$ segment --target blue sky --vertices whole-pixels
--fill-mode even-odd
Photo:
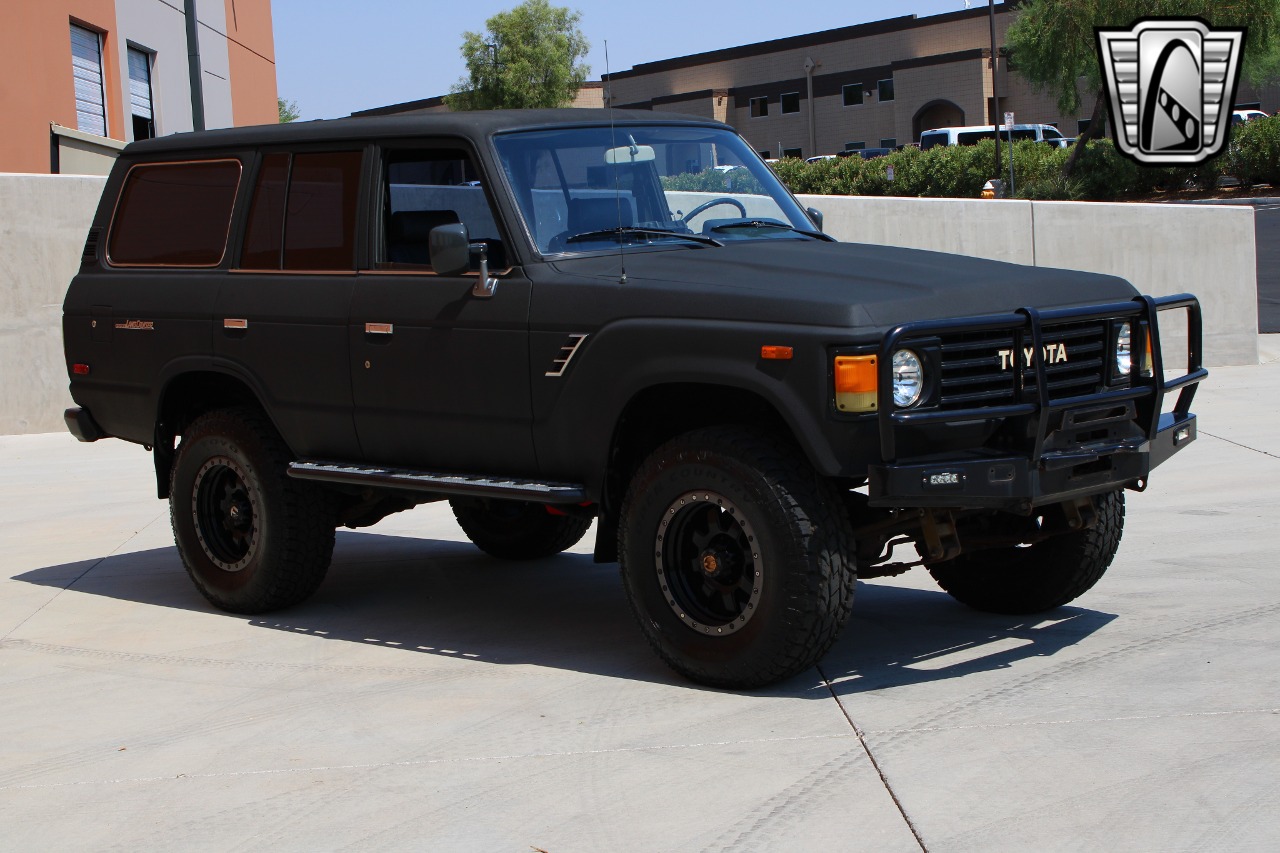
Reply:
[[[290,0],[272,0],[279,95],[298,104],[303,119],[342,117],[358,110],[445,94],[466,71],[459,52],[463,31],[482,31],[489,16],[519,4],[517,0]],[[964,9],[965,0],[911,0],[904,2],[861,0],[808,0],[802,3],[700,3],[687,0],[551,0],[581,12],[580,27],[592,46],[587,59],[593,80],[605,72],[604,41],[608,41],[610,67],[617,72],[647,62],[911,14],[921,17]],[[974,0],[972,6],[985,6],[985,0]]]

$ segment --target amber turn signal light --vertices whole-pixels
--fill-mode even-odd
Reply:
[[[793,348],[789,346],[782,346],[764,345],[761,349],[761,358],[767,360],[791,360],[793,357]]]
[[[835,384],[837,409],[843,412],[862,413],[875,411],[877,407],[877,356],[840,356],[835,359]]]

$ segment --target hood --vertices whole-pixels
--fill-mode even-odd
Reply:
[[[1129,283],[1117,277],[1092,273],[1035,267],[921,250],[850,243],[833,243],[775,239],[705,247],[626,251],[627,288],[649,301],[661,295],[663,306],[682,306],[679,316],[836,326],[885,328],[906,322],[1009,312],[1027,306],[1044,309],[1129,300],[1138,293]],[[560,274],[619,281],[620,259],[616,254],[558,260],[549,265]]]

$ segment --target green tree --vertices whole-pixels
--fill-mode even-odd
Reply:
[[[1057,95],[1059,109],[1065,114],[1076,114],[1081,107],[1080,90],[1093,97],[1092,121],[1064,166],[1064,175],[1069,176],[1088,141],[1100,136],[1109,112],[1097,54],[1095,28],[1101,26],[1128,27],[1140,18],[1156,16],[1199,16],[1214,26],[1247,26],[1243,75],[1253,83],[1266,83],[1280,72],[1280,0],[1024,0],[1007,35],[1008,46],[1016,59],[1018,72],[1039,89]]]
[[[448,107],[455,110],[541,108],[570,106],[591,68],[580,61],[589,51],[589,44],[577,25],[581,17],[580,12],[553,6],[546,0],[527,0],[523,4],[487,19],[485,33],[465,32],[461,51],[470,75],[459,80],[445,100]]]
[[[301,115],[296,101],[287,101],[282,98],[277,97],[278,105],[279,123],[288,123],[299,119]]]

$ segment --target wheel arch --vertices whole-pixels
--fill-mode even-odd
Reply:
[[[622,500],[631,477],[651,451],[674,437],[694,430],[718,425],[751,424],[783,435],[805,454],[807,450],[797,431],[776,404],[754,389],[718,383],[682,381],[659,383],[642,388],[629,399],[616,419],[603,472],[595,556],[596,562],[611,562],[617,559],[617,531]]]
[[[194,419],[213,410],[238,406],[250,406],[262,412],[270,421],[270,415],[263,403],[260,395],[242,378],[229,373],[205,368],[175,373],[166,379],[157,400],[153,451],[158,497],[163,500],[169,498],[169,476],[173,464],[177,439]]]

